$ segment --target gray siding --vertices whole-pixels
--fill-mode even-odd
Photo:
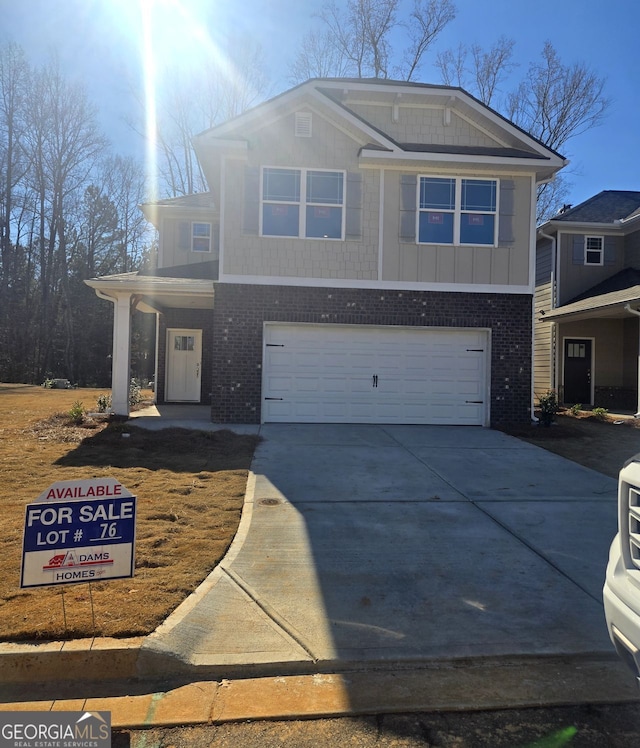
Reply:
[[[630,234],[625,237],[624,256],[624,261],[625,267],[630,267],[640,269],[640,229]]]
[[[553,363],[555,353],[553,343],[553,326],[550,322],[546,322],[541,312],[548,312],[552,307],[552,244],[548,241],[538,246],[536,257],[536,283],[534,305],[534,394],[538,397],[553,387]]]
[[[602,232],[594,231],[578,234],[562,234],[559,250],[560,254],[560,277],[558,306],[565,304],[579,294],[600,283],[624,268],[623,237],[605,236],[605,264],[601,266],[586,266],[578,256],[579,250],[583,245],[585,235],[602,235]]]

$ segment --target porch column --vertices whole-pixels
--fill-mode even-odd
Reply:
[[[112,410],[116,415],[129,416],[130,354],[131,302],[130,294],[118,295],[114,301],[114,317],[112,363]]]

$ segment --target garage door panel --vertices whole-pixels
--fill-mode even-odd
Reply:
[[[484,400],[487,380],[488,341],[486,332],[481,330],[452,330],[441,328],[416,328],[328,325],[292,325],[275,323],[265,325],[265,346],[263,384],[263,421],[383,423],[453,423],[482,425],[488,421],[485,403],[471,403],[467,401]]]

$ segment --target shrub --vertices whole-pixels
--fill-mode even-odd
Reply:
[[[606,415],[608,414],[608,410],[605,408],[601,407],[597,407],[592,410],[592,412],[593,416],[597,418],[599,420],[604,420]]]
[[[97,399],[97,408],[99,412],[103,413],[109,411],[111,408],[112,402],[111,395],[101,394]]]
[[[138,404],[142,399],[141,385],[137,379],[132,378],[130,382],[129,391],[129,406],[132,407]],[[97,400],[97,408],[99,412],[106,412],[111,410],[112,406],[112,395],[100,395]]]
[[[142,398],[141,391],[141,386],[138,380],[133,377],[130,382],[129,393],[129,405],[132,406],[136,405],[140,402]]]
[[[582,409],[582,405],[581,403],[577,403],[573,405],[572,405],[570,409],[570,411],[573,416],[577,416],[578,414]]]
[[[76,424],[81,424],[84,419],[84,413],[85,413],[83,405],[80,401],[75,401],[68,413],[71,420]]]
[[[545,426],[550,426],[558,409],[558,402],[556,393],[551,389],[539,397],[540,422]]]

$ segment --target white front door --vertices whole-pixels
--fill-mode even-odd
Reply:
[[[488,331],[481,329],[467,329],[266,323],[264,337],[263,398],[262,420],[291,422],[376,423],[485,425],[489,422],[488,395],[487,391],[489,352]]]
[[[166,382],[165,400],[175,402],[200,402],[201,394],[202,331],[189,329],[167,329]]]

